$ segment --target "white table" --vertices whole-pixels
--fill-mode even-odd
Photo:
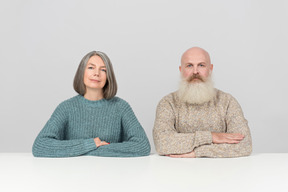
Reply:
[[[181,191],[210,192],[227,191],[231,192],[270,191],[275,192],[284,191],[288,191],[288,153],[254,154],[250,157],[215,159],[206,158],[196,159],[177,159],[159,156],[154,154],[147,157],[129,158],[111,158],[86,156],[70,158],[35,158],[29,153],[0,153],[0,192],[19,191],[37,191],[41,192],[46,191],[52,192],[93,191],[97,192],[118,191],[152,191]]]

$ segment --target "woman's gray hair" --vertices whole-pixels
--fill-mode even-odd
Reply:
[[[92,51],[84,56],[81,61],[79,65],[76,73],[74,79],[74,83],[73,85],[76,92],[83,96],[86,92],[86,87],[84,83],[84,74],[87,63],[89,59],[93,56],[100,56],[103,61],[106,67],[106,72],[107,78],[105,86],[103,88],[103,97],[106,99],[110,99],[114,97],[116,95],[117,91],[117,84],[112,64],[109,58],[105,53],[98,51]]]

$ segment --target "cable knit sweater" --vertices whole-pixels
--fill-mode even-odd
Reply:
[[[126,157],[147,156],[150,152],[150,145],[147,137],[142,127],[135,116],[131,108],[127,102],[117,97],[115,97],[109,100],[104,99],[96,101],[91,101],[86,99],[82,96],[78,95],[61,103],[56,109],[44,127],[35,140],[32,151],[34,156],[39,157],[68,157],[84,155],[115,157]],[[97,137],[112,144],[96,147],[94,140]]]
[[[200,105],[196,104],[188,104],[180,101],[177,92],[172,93],[164,97],[159,103],[157,107],[156,118],[153,131],[153,134],[156,150],[160,155],[171,154],[181,154],[190,152],[194,150],[196,157],[237,157],[250,155],[252,151],[252,144],[250,132],[247,122],[243,115],[242,110],[235,98],[228,94],[216,89],[216,96],[210,101]],[[213,144],[211,132],[234,133],[240,133],[246,136],[239,144]]]

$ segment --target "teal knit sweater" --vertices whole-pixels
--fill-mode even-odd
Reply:
[[[104,99],[96,101],[91,101],[86,99],[82,96],[78,95],[67,100],[58,105],[58,106],[48,121],[35,140],[32,151],[35,157],[70,157],[84,155],[114,157],[129,157],[146,156],[150,154],[150,145],[144,130],[138,121],[128,103],[122,99],[115,97],[109,100]],[[108,145],[97,147],[93,139],[97,137],[111,144]]]

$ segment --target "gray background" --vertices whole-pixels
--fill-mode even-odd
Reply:
[[[152,136],[152,131],[157,103],[164,96],[177,89],[179,78],[179,67],[181,54],[188,48],[194,46],[203,47],[210,53],[214,67],[214,78],[216,87],[233,95],[241,105],[252,132],[254,152],[288,152],[287,87],[287,64],[286,57],[288,38],[288,28],[287,23],[288,13],[286,1],[245,0],[239,1],[226,0],[176,1],[163,0],[159,1],[152,0],[138,1],[133,0],[109,1],[82,1],[71,0],[67,1],[51,0],[44,1],[36,0],[0,0],[0,62],[1,66],[0,75],[1,98],[0,121],[0,152],[31,152],[33,141],[59,103],[75,95],[72,84],[77,67],[82,57],[93,49],[106,52],[112,61],[119,86],[118,96],[129,102],[146,132],[152,145],[152,152],[155,152]]]

